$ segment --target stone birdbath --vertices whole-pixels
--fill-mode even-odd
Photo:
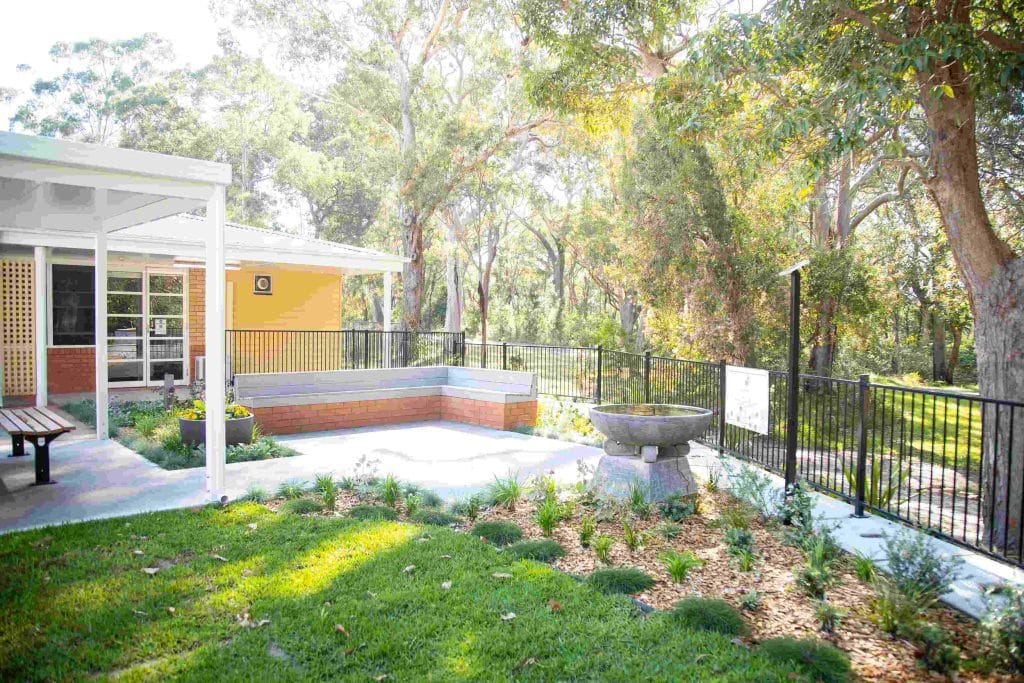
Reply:
[[[603,456],[598,466],[598,476],[603,478],[605,487],[614,494],[628,489],[632,485],[638,484],[646,488],[649,498],[657,502],[673,494],[688,495],[695,493],[697,488],[688,463],[689,442],[704,433],[710,425],[713,415],[710,410],[689,406],[662,404],[612,404],[591,407],[590,418],[596,429],[606,436],[604,448],[607,455]]]

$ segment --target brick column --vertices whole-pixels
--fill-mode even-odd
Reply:
[[[194,382],[195,358],[205,355],[205,270],[192,268],[188,270],[187,284],[188,288],[188,330],[189,344],[188,375]]]

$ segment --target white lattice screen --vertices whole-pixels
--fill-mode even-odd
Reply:
[[[34,345],[33,341],[34,321],[33,280],[34,262],[25,260],[0,260],[0,350],[3,367],[3,385],[2,390],[4,395],[29,395],[35,393],[34,368]]]

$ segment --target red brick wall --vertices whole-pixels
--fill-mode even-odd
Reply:
[[[95,391],[95,347],[50,347],[47,351],[47,385],[49,394],[54,394]]]
[[[536,401],[504,404],[453,397],[426,396],[339,403],[329,403],[254,409],[253,413],[264,434],[285,434],[375,425],[443,419],[507,430],[519,426],[532,426],[536,419],[537,406]]]
[[[205,354],[205,269],[189,269],[187,278],[188,294],[188,332],[189,354],[187,374],[190,380],[194,379],[195,363],[195,358]]]

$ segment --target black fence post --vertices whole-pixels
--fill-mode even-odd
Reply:
[[[508,367],[508,363],[507,352],[508,347],[507,342],[503,341],[502,344],[502,369],[507,371]]]
[[[651,403],[651,385],[650,381],[651,377],[651,351],[645,351],[644,358],[644,367],[643,371],[644,381],[644,403]]]
[[[725,436],[726,422],[725,417],[726,395],[726,362],[723,358],[719,363],[719,405],[717,431],[718,451],[720,456],[724,454],[725,448]]]
[[[459,333],[460,345],[460,366],[465,367],[466,363],[466,349],[465,332],[463,331]]]
[[[787,490],[797,481],[797,468],[799,377],[800,334],[799,330],[800,316],[800,290],[801,278],[799,267],[791,272],[789,348],[788,368],[786,436],[785,482]]]
[[[363,343],[364,347],[363,360],[363,365],[364,369],[369,369],[369,330],[364,330],[364,338]]]
[[[862,373],[859,377],[858,392],[857,433],[858,444],[855,479],[855,517],[864,517],[866,474],[868,420],[869,400],[869,375]]]
[[[595,395],[596,402],[600,404],[602,400],[602,379],[603,349],[603,345],[596,346],[597,359],[596,364],[596,372]]]

